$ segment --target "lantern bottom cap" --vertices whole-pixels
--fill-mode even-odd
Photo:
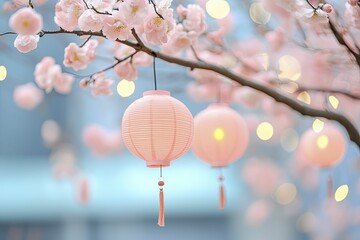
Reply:
[[[153,168],[166,167],[170,166],[170,162],[162,160],[154,160],[150,161],[147,161],[147,167]]]

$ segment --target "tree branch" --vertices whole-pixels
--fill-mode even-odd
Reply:
[[[299,86],[297,92],[307,91],[310,92],[318,92],[327,93],[336,94],[340,94],[355,100],[360,100],[360,96],[356,95],[346,91],[333,89],[321,88],[312,87],[306,88],[308,87],[303,87]]]
[[[265,94],[272,98],[276,101],[284,104],[301,114],[305,116],[320,117],[336,121],[345,128],[351,141],[353,141],[360,149],[360,135],[357,129],[353,123],[343,115],[337,113],[315,108],[304,104],[299,101],[279,92],[275,89],[270,88],[250,79],[237,75],[231,71],[221,66],[212,64],[205,62],[185,60],[186,59],[171,56],[154,50],[146,46],[137,35],[135,31],[133,31],[134,36],[139,43],[135,43],[128,41],[123,41],[117,40],[117,41],[133,48],[138,51],[142,51],[152,56],[154,56],[167,62],[172,63],[192,69],[199,69],[208,70],[222,75],[240,84],[240,85],[249,87]],[[56,31],[43,31],[43,35],[50,34],[72,34],[80,36],[89,35],[98,36],[107,38],[100,32],[68,31],[61,29]]]

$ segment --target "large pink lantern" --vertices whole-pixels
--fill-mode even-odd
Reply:
[[[236,160],[243,155],[249,141],[249,135],[246,123],[242,116],[226,104],[219,103],[209,105],[208,108],[199,113],[194,119],[194,141],[192,147],[194,154],[211,165],[213,167],[224,167]],[[223,179],[222,175],[219,176],[220,184],[220,208],[225,208],[225,203],[224,188],[222,183]]]
[[[170,165],[170,161],[174,160],[178,158],[188,151],[192,144],[194,128],[192,115],[186,106],[175,98],[171,97],[169,91],[155,90],[153,91],[147,91],[143,93],[143,97],[132,103],[125,111],[122,122],[122,134],[124,143],[129,151],[141,159],[146,161],[147,167],[157,167],[161,169]],[[162,178],[162,171],[160,171],[160,179],[158,183],[160,190],[160,197],[159,226],[164,226],[163,190],[164,182]]]
[[[338,163],[343,157],[345,153],[346,149],[346,143],[345,138],[342,132],[336,127],[333,124],[326,122],[324,126],[321,131],[316,132],[312,129],[307,130],[302,136],[300,141],[299,148],[303,156],[307,162],[313,165],[324,168],[330,167]]]

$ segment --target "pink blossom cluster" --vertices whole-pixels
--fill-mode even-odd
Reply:
[[[34,11],[33,9],[29,8],[22,8],[13,14],[10,19],[9,22],[10,27],[18,34],[14,42],[14,46],[22,53],[26,53],[37,48],[37,44],[39,40],[39,36],[37,34],[41,31],[43,24],[42,16]]]
[[[113,131],[107,131],[103,127],[94,124],[87,127],[86,128],[83,133],[83,141],[86,146],[95,154],[101,156],[110,154],[115,153],[121,150],[122,146],[122,142],[121,135],[119,130]]]
[[[3,10],[6,12],[13,11],[21,7],[27,6],[29,4],[29,0],[13,0],[9,1],[5,1],[3,5]],[[39,6],[44,4],[48,1],[46,0],[32,0],[32,4],[36,6]]]
[[[59,93],[64,94],[68,94],[71,90],[74,79],[73,75],[67,74],[62,72],[60,65],[55,64],[55,60],[51,57],[44,57],[36,66],[34,71],[35,81],[40,88],[44,89],[46,93],[50,92],[54,89]]]
[[[17,105],[22,108],[28,110],[30,110],[36,107],[43,99],[44,95],[42,91],[38,88],[36,87],[34,83],[28,83],[26,84],[17,86],[14,90],[13,95],[14,100]]]
[[[93,75],[90,79],[86,78],[85,78],[80,81],[80,86],[82,89],[86,89],[89,85],[90,86],[92,93],[93,96],[104,95],[112,95],[113,93],[111,88],[112,86],[114,81],[110,79],[106,76],[105,72],[100,72]]]
[[[65,49],[64,59],[63,64],[67,67],[72,67],[75,71],[80,70],[86,68],[89,63],[94,60],[96,56],[96,51],[95,53],[96,48],[98,45],[98,41],[96,40],[89,40],[84,46],[80,47],[76,44],[74,43],[70,43]]]
[[[186,8],[180,4],[177,8],[177,13],[182,19],[181,23],[177,24],[170,33],[170,39],[162,48],[163,51],[170,54],[174,54],[178,52],[182,49],[187,48],[195,44],[198,37],[206,30],[205,15],[204,10],[198,5],[190,4]]]
[[[345,18],[348,23],[355,28],[360,29],[360,6],[357,0],[348,0],[346,4],[345,5]]]

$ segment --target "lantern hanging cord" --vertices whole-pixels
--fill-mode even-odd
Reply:
[[[154,87],[156,91],[157,89],[157,85],[156,70],[156,58],[154,55],[153,60],[153,68],[154,82]]]
[[[160,178],[162,178],[162,165],[160,165]]]

